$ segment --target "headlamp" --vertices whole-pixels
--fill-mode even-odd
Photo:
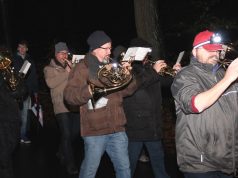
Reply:
[[[198,44],[195,46],[194,47],[195,49],[207,44],[221,44],[222,42],[222,38],[220,34],[218,33],[214,33],[210,38],[209,40],[203,42]]]
[[[220,34],[219,33],[215,33],[211,36],[210,40],[210,44],[220,44],[222,42],[222,38]]]

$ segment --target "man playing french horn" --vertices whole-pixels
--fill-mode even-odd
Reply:
[[[107,152],[113,163],[117,178],[130,178],[130,168],[128,156],[128,139],[125,130],[126,119],[122,105],[123,97],[130,95],[137,89],[137,80],[133,78],[127,85],[117,89],[113,92],[104,95],[93,105],[92,101],[93,99],[93,92],[90,84],[103,88],[104,86],[98,78],[98,70],[107,63],[110,57],[112,45],[111,39],[104,31],[95,31],[88,37],[87,42],[89,46],[89,52],[75,67],[69,77],[69,80],[64,92],[65,99],[69,104],[80,105],[81,135],[83,137],[85,148],[84,146],[85,155],[81,166],[79,178],[94,178],[96,174],[101,158],[105,151]],[[130,63],[126,62],[122,66],[126,74],[130,74]]]

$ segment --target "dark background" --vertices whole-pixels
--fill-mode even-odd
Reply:
[[[89,34],[95,30],[104,30],[113,40],[113,46],[120,44],[127,45],[129,40],[136,37],[136,32],[134,16],[134,7],[133,0],[58,0],[2,0],[1,7],[4,3],[4,8],[6,12],[7,29],[11,44],[14,51],[17,43],[20,39],[27,39],[31,45],[30,52],[37,56],[47,54],[55,42],[60,41],[65,41],[69,45],[71,49],[77,53],[83,53],[87,52],[87,47],[86,40]],[[158,11],[160,28],[165,47],[167,54],[174,51],[175,54],[182,50],[190,50],[192,41],[195,34],[201,29],[206,28],[205,24],[211,24],[218,19],[211,18],[214,17],[224,21],[221,25],[220,30],[225,31],[226,35],[234,41],[237,41],[237,28],[232,27],[228,21],[238,21],[237,9],[235,4],[236,0],[204,0],[195,1],[181,0],[177,1],[173,0],[158,0]],[[3,23],[0,25],[1,41],[4,41]]]
[[[103,30],[113,39],[113,46],[122,45],[127,46],[132,38],[136,37],[136,32],[134,12],[134,4],[133,0],[43,0],[0,0],[0,19],[2,20],[0,24],[0,44],[6,43],[4,27],[4,22],[6,24],[11,50],[15,52],[17,42],[22,39],[29,40],[29,53],[36,62],[40,81],[46,89],[43,78],[43,67],[48,63],[50,58],[54,53],[54,44],[59,41],[65,41],[73,54],[83,54],[87,52],[88,48],[86,41],[87,37],[95,30]],[[188,61],[189,54],[192,46],[192,42],[195,34],[200,31],[206,29],[214,23],[215,23],[226,39],[233,42],[237,42],[238,38],[238,15],[237,11],[236,0],[157,0],[159,21],[158,21],[164,46],[165,54],[165,59],[169,64],[173,64],[179,53],[184,50],[188,52],[186,58],[182,61]]]
[[[90,33],[96,30],[104,30],[108,35],[112,37],[114,45],[123,44],[130,39],[136,36],[134,18],[133,1],[129,0],[111,1],[103,1],[91,0],[83,1],[75,0],[55,1],[46,0],[39,1],[23,0],[17,1],[19,0],[5,0],[5,4],[7,4],[8,10],[8,30],[11,37],[11,41],[13,48],[16,46],[16,42],[21,39],[28,39],[31,45],[32,45],[30,49],[31,53],[36,51],[40,55],[39,53],[46,53],[54,43],[58,41],[64,41],[74,50],[78,53],[82,53],[86,52],[88,47],[86,43],[86,40]]]
[[[51,158],[57,148],[58,136],[57,128],[54,117],[49,90],[44,81],[43,68],[48,62],[55,43],[59,41],[65,41],[73,53],[80,54],[87,52],[88,48],[86,41],[89,34],[95,30],[103,30],[113,39],[113,46],[117,46],[118,44],[127,45],[130,39],[136,37],[136,32],[134,16],[134,5],[133,0],[0,0],[0,17],[1,21],[0,26],[0,44],[6,43],[4,29],[4,20],[7,24],[7,30],[12,50],[16,51],[16,44],[19,40],[24,39],[28,40],[30,44],[29,49],[29,53],[36,62],[40,86],[40,103],[42,104],[44,115],[44,124],[42,135],[42,142],[49,143],[46,150],[51,149],[49,156],[45,157],[38,153],[26,151],[31,154],[27,160],[31,160],[26,164],[22,164],[22,160],[26,161],[26,157],[19,154],[22,158],[18,160],[17,165],[19,168],[19,175],[23,175],[22,171],[27,170],[25,174],[30,174],[34,175],[34,172],[44,172],[35,170],[38,165],[33,163],[42,161],[38,157],[44,159]],[[158,12],[162,38],[163,39],[167,60],[176,58],[179,52],[184,50],[188,51],[191,50],[192,43],[194,36],[198,31],[206,29],[208,25],[219,20],[220,26],[219,30],[222,31],[226,38],[234,42],[238,40],[238,32],[235,23],[238,23],[237,0],[158,0]],[[165,151],[171,155],[171,162],[167,162],[171,174],[177,171],[174,141],[174,125],[175,120],[173,114],[172,101],[169,94],[165,104]],[[55,164],[51,162],[47,164],[43,161],[39,167],[47,167],[46,171],[52,168]],[[39,135],[38,130],[34,129],[37,133],[34,135]],[[2,15],[4,9],[6,16]],[[52,144],[56,147],[49,148]],[[31,162],[36,156],[36,161]],[[32,169],[29,171],[29,164]]]

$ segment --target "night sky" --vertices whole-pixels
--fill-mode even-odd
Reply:
[[[11,28],[11,33],[13,45],[19,39],[24,38],[28,39],[35,47],[43,48],[51,45],[57,41],[64,41],[76,51],[85,51],[88,47],[86,43],[86,40],[89,34],[95,30],[104,30],[113,39],[114,45],[121,44],[136,36],[135,27],[133,5],[133,1],[121,0],[119,2],[112,0],[102,4],[102,1],[92,0],[83,1],[81,0],[75,0],[53,1],[49,0],[45,1],[25,0],[18,0],[12,1],[8,5],[9,9],[8,13],[10,17],[8,21]]]
[[[133,0],[57,0],[0,0],[5,2],[7,9],[8,32],[11,39],[11,44],[14,50],[15,49],[17,41],[24,38],[30,42],[30,52],[42,58],[46,56],[53,44],[58,41],[65,41],[72,50],[76,53],[83,53],[87,51],[88,47],[86,43],[86,39],[91,32],[95,30],[103,30],[113,39],[113,46],[120,44],[124,45],[128,43],[130,39],[136,37],[136,33],[134,15],[134,9]],[[182,36],[183,31],[177,28],[183,23],[191,23],[190,17],[193,13],[198,16],[203,12],[196,11],[192,11],[190,4],[185,0],[179,0],[175,1],[171,0],[166,0],[162,1],[158,0],[159,8],[159,18],[167,50],[174,50],[176,55],[178,51],[191,46],[192,40],[191,36]],[[220,0],[220,3],[210,10],[219,17],[224,17],[231,19],[237,19],[238,15],[235,4],[235,0]],[[0,31],[2,34],[2,24],[0,24]],[[174,31],[172,25],[177,26]]]

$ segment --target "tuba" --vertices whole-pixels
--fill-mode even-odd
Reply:
[[[19,78],[14,71],[14,68],[10,65],[12,64],[12,60],[10,58],[10,53],[7,51],[0,51],[0,70],[3,76],[4,82],[5,80],[8,86],[11,91],[16,91],[17,87],[19,83]]]
[[[92,93],[92,102],[93,108],[95,107],[95,103],[102,97],[112,93],[120,90],[127,86],[131,81],[132,79],[133,78],[131,73],[129,72],[124,68],[123,68],[121,64],[115,61],[113,61],[110,57],[110,62],[105,64],[105,65],[98,70],[97,75],[98,80],[99,80],[103,87],[97,86],[89,81],[88,82],[90,88]]]

